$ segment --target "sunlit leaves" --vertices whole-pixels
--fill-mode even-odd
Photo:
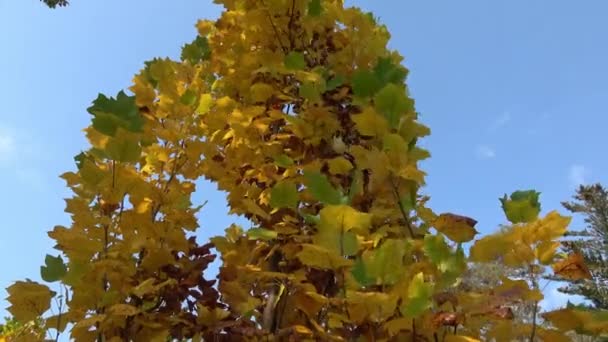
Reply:
[[[61,281],[71,293],[64,322],[52,315],[46,323],[72,326],[72,340],[212,340],[225,335],[237,340],[280,340],[297,335],[314,340],[419,340],[474,341],[492,336],[505,341],[531,326],[510,324],[506,303],[541,300],[542,293],[523,280],[502,277],[491,293],[464,292],[456,285],[470,261],[502,261],[506,265],[539,272],[544,265],[553,265],[557,274],[576,279],[589,277],[578,256],[561,257],[559,243],[570,220],[554,212],[539,220],[538,192],[517,192],[501,201],[511,225],[474,243],[467,258],[464,245],[477,235],[473,218],[451,214],[435,215],[419,192],[425,176],[417,163],[430,155],[416,144],[431,131],[419,121],[405,83],[407,71],[399,54],[386,48],[390,34],[373,16],[354,8],[346,9],[341,1],[310,0],[297,2],[281,0],[258,2],[217,0],[226,9],[218,21],[202,20],[196,25],[200,36],[182,48],[181,60],[153,59],[133,80],[133,97],[120,92],[115,99],[100,95],[89,109],[94,121],[85,131],[92,148],[77,157],[77,170],[61,175],[75,195],[65,202],[72,224],[56,227],[49,233],[62,257],[48,257],[40,272],[45,281]],[[205,177],[227,194],[230,212],[253,222],[249,231],[234,225],[205,245],[196,229],[214,229],[203,213],[199,224],[194,182]],[[51,291],[40,284],[22,282],[8,289],[12,313],[21,318],[47,317]],[[209,250],[215,249],[222,259],[216,284],[205,277],[205,268],[216,258]],[[556,330],[536,328],[540,338],[559,341]],[[596,319],[594,332],[602,330]],[[448,293],[450,300],[437,299]]]
[[[102,94],[99,94],[98,98],[94,101],[92,106],[86,110],[93,115],[92,126],[99,132],[110,136],[114,135],[119,127],[131,132],[141,132],[143,127],[143,120],[138,111],[135,101],[135,97],[126,95],[123,91],[120,91],[116,98],[109,98]]]
[[[538,217],[541,209],[539,198],[540,193],[533,190],[529,190],[527,191],[516,191],[508,198],[506,194],[500,199],[503,210],[509,221],[513,223],[520,223],[531,222]]]
[[[60,255],[56,257],[47,254],[45,260],[45,265],[40,267],[41,278],[45,281],[50,282],[54,282],[59,280],[67,273],[67,268],[62,259]]]
[[[212,105],[213,101],[211,94],[202,94],[199,99],[199,104],[196,110],[196,113],[200,115],[206,114],[210,109]]]

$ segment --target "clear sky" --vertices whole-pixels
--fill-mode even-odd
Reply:
[[[509,1],[459,0],[360,1],[346,1],[374,12],[393,34],[391,46],[406,56],[405,65],[410,68],[409,87],[424,121],[433,132],[423,143],[433,155],[422,167],[429,173],[426,192],[432,195],[431,206],[438,212],[450,211],[478,219],[478,229],[486,234],[505,221],[497,197],[515,190],[533,188],[540,191],[544,211],[561,208],[559,202],[570,198],[577,183],[602,182],[608,185],[608,161],[606,157],[608,117],[605,101],[608,97],[608,45],[604,44],[608,33],[608,3],[604,0],[569,1],[565,0],[513,0]],[[70,195],[58,175],[75,168],[72,158],[87,146],[81,130],[91,121],[86,109],[99,92],[114,96],[120,90],[129,87],[133,75],[152,57],[179,57],[180,47],[194,38],[197,18],[216,18],[221,9],[209,0],[152,1],[148,0],[74,0],[70,7],[50,11],[37,0],[0,0],[0,215],[0,299],[6,296],[4,288],[14,281],[28,277],[39,281],[39,269],[46,253],[55,253],[46,232],[56,224],[70,225],[62,199]],[[228,217],[224,197],[211,184],[200,182],[194,202],[210,201],[201,215],[200,238],[221,234],[235,218]],[[549,309],[563,304],[566,299],[549,286],[543,306]],[[0,300],[0,317],[4,316],[5,301]],[[580,228],[581,220],[576,218],[574,228]]]

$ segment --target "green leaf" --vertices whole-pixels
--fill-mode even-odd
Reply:
[[[41,276],[44,281],[51,282],[59,281],[64,277],[67,272],[67,268],[59,254],[56,258],[47,254],[45,260],[45,266],[40,267]]]
[[[390,285],[395,284],[403,274],[405,270],[401,267],[403,264],[403,258],[407,251],[408,247],[406,240],[393,239],[385,240],[380,247],[372,251],[367,251],[363,253],[363,259],[367,272],[367,276],[374,280],[377,285],[385,284]]]
[[[116,137],[109,140],[105,147],[105,151],[109,158],[116,161],[121,162],[137,162],[139,159],[142,151],[138,140],[131,136],[125,134]]]
[[[304,175],[305,180],[305,184],[315,199],[325,204],[336,205],[341,204],[342,198],[341,192],[333,188],[326,176],[318,172],[305,172]]]
[[[346,203],[351,204],[355,196],[356,196],[361,192],[363,184],[363,175],[361,171],[356,170],[352,175],[352,181],[349,189],[348,196]]]
[[[92,158],[84,152],[81,152],[73,158],[77,166],[78,170],[82,169],[83,166],[86,159],[87,160],[94,161],[94,159]]]
[[[431,299],[432,293],[432,284],[424,282],[424,274],[420,271],[412,280],[409,285],[408,292],[408,300],[400,309],[403,314],[409,317],[415,318],[431,307],[432,303]]]
[[[393,83],[398,85],[403,84],[407,75],[407,72],[405,68],[398,64],[393,63],[390,57],[380,57],[374,69],[374,73],[378,78],[383,86],[389,83]]]
[[[296,209],[298,204],[299,199],[298,192],[296,186],[293,182],[289,181],[280,181],[272,188],[271,192],[270,203],[271,207],[276,208],[292,208]]]
[[[182,49],[181,56],[182,61],[188,61],[192,64],[195,64],[201,61],[207,60],[210,58],[211,52],[208,42],[207,38],[199,36],[190,44],[185,44]]]
[[[326,81],[326,89],[327,91],[331,91],[335,89],[339,86],[343,84],[346,80],[345,79],[342,75],[335,75],[334,77],[329,80]]]
[[[322,86],[317,83],[313,82],[303,82],[299,89],[299,95],[305,99],[311,102],[316,102],[320,100],[322,91],[323,91]]]
[[[308,4],[308,15],[315,17],[320,16],[323,10],[322,3],[321,5],[321,0],[310,0]]]
[[[397,128],[402,115],[409,111],[413,111],[413,101],[407,97],[403,88],[392,83],[387,85],[378,92],[374,98],[375,108],[386,117],[390,127]]]
[[[312,225],[316,225],[320,223],[320,215],[314,215],[306,214],[302,214],[306,223]]]
[[[531,222],[537,219],[541,209],[539,198],[540,193],[533,190],[529,190],[525,191],[516,191],[511,194],[509,199],[505,193],[504,197],[499,199],[501,202],[503,210],[508,220],[512,223],[524,223]]]
[[[288,156],[286,154],[282,154],[280,155],[279,155],[274,158],[275,164],[281,167],[286,168],[290,166],[294,165],[294,161]]]
[[[345,205],[329,205],[320,210],[320,221],[317,227],[317,231],[313,237],[315,244],[325,248],[340,256],[350,256],[357,253],[359,247],[356,232],[363,233],[367,233],[371,224],[371,214],[359,212],[355,209]]]
[[[353,74],[352,81],[352,86],[354,95],[361,98],[372,97],[381,87],[381,83],[376,74],[368,69],[359,69]]]
[[[98,95],[97,99],[93,101],[93,105],[86,110],[95,117],[92,120],[92,125],[94,129],[103,134],[110,136],[114,136],[119,127],[131,132],[142,132],[144,122],[135,103],[135,97],[126,95],[123,91],[120,91],[115,99],[109,98],[102,94]]]
[[[429,256],[430,260],[440,268],[440,265],[451,256],[451,251],[444,238],[442,234],[433,235],[427,234],[424,238],[424,246],[423,248],[426,255]]]
[[[275,231],[270,230],[262,228],[250,228],[246,233],[250,240],[264,240],[266,241],[276,239],[278,235],[279,234]]]
[[[284,64],[287,69],[294,70],[302,70],[306,68],[306,64],[303,53],[298,52],[294,51],[290,51],[285,57],[284,60]]]
[[[189,89],[184,92],[184,93],[180,98],[180,102],[185,105],[190,106],[194,105],[196,101],[196,95],[194,92]]]
[[[362,258],[357,258],[354,265],[351,270],[351,273],[354,278],[361,286],[365,287],[374,284],[374,279],[369,277],[367,273],[365,264]]]

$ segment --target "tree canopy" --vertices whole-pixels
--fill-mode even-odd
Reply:
[[[40,271],[44,284],[25,279],[7,288],[14,322],[25,325],[34,321],[46,333],[68,332],[75,341],[257,340],[392,341],[433,341],[522,340],[567,341],[567,330],[601,336],[608,331],[603,313],[580,308],[567,308],[543,314],[546,325],[538,325],[538,303],[543,297],[538,281],[550,267],[558,275],[572,280],[591,277],[580,254],[560,252],[560,242],[571,219],[553,211],[540,216],[539,192],[517,191],[500,199],[510,225],[501,231],[477,239],[476,220],[459,214],[434,212],[428,205],[429,196],[423,193],[425,175],[418,163],[431,155],[417,143],[431,132],[420,120],[406,83],[408,71],[399,52],[386,48],[391,34],[372,14],[345,5],[339,0],[215,0],[225,7],[218,21],[199,20],[197,37],[183,48],[180,60],[156,59],[146,62],[128,91],[119,91],[116,96],[99,95],[88,109],[92,121],[85,131],[91,147],[75,157],[75,169],[61,175],[74,195],[65,201],[72,225],[55,227],[48,233],[60,254],[47,256]],[[195,238],[199,224],[196,215],[204,206],[192,202],[195,180],[208,178],[226,193],[231,212],[249,218],[254,228],[228,227],[223,235],[201,243]],[[490,263],[497,261],[526,270],[523,276],[502,275],[496,287],[479,289],[458,287],[469,262]],[[524,301],[534,303],[530,320],[513,320],[512,306]],[[207,279],[203,273],[218,254],[222,261],[217,279]],[[37,331],[17,329],[25,337]]]

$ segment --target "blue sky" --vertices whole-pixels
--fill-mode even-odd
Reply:
[[[608,47],[605,42],[608,31],[605,15],[608,5],[604,0],[577,2],[563,0],[509,1],[465,0],[372,1],[346,1],[374,12],[393,34],[391,46],[406,56],[405,64],[410,69],[409,86],[424,122],[432,128],[432,135],[423,142],[434,156],[422,166],[429,173],[427,192],[432,195],[432,209],[464,214],[478,219],[478,229],[486,234],[505,221],[497,198],[514,190],[533,188],[540,191],[544,211],[561,208],[558,202],[569,199],[577,183],[601,182],[608,184],[608,160],[605,155],[608,120],[604,99],[608,98]],[[58,174],[74,169],[72,157],[87,147],[82,130],[91,120],[85,110],[100,91],[111,96],[130,85],[131,78],[149,58],[166,56],[178,58],[181,46],[195,37],[194,24],[198,18],[215,18],[221,10],[209,0],[151,1],[74,0],[71,7],[51,11],[36,0],[0,0],[0,69],[3,75],[0,82],[0,209],[2,216],[0,243],[0,298],[7,296],[3,289],[15,280],[26,278],[38,280],[45,253],[54,253],[47,231],[57,224],[69,225],[62,198],[70,196]],[[213,185],[201,182],[194,201],[210,200],[201,216],[200,237],[218,235],[235,219],[227,216],[224,197]],[[550,285],[544,306],[552,309],[565,301]],[[4,316],[5,301],[0,300],[0,317]],[[574,227],[580,227],[581,219],[574,220]]]

